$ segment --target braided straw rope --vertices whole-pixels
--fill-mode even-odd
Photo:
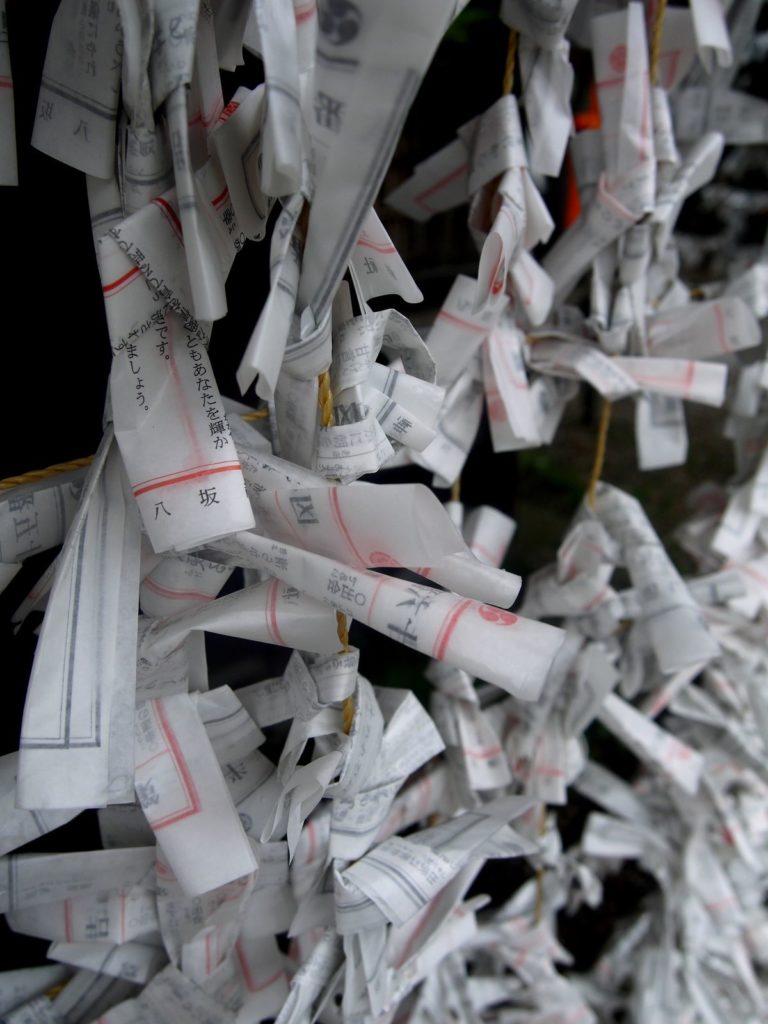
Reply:
[[[513,89],[518,41],[518,34],[515,30],[510,29],[502,88],[503,95],[510,95]],[[543,915],[544,905],[544,883],[545,871],[543,865],[539,864],[536,869],[535,882],[534,927],[539,924]],[[546,832],[547,816],[547,808],[546,803],[542,803],[538,828],[538,832],[540,836]],[[452,491],[451,499],[458,502],[460,491],[460,481],[457,480]],[[535,342],[536,339],[528,338],[529,342]]]
[[[13,476],[0,480],[0,491],[4,491],[30,483],[34,483],[52,477],[86,467],[93,461],[94,455],[80,458],[57,464],[38,470],[29,471],[24,474]]]
[[[595,507],[597,485],[602,474],[606,453],[612,406],[608,400],[604,399],[602,405],[595,450],[592,468],[587,489],[587,504],[593,511]],[[655,12],[650,44],[649,78],[650,84],[653,88],[657,83],[663,31],[667,0],[657,0],[657,6]]]
[[[502,95],[510,95],[513,89],[515,70],[518,39],[518,32],[514,29],[510,29],[502,88]]]
[[[0,492],[42,480],[89,466],[95,457],[92,455],[53,465],[39,470],[32,470],[25,473],[5,478],[0,481]],[[268,408],[263,408],[241,415],[244,422],[251,422],[268,417],[269,413]]]
[[[594,457],[587,490],[587,504],[590,509],[595,510],[597,486],[602,474],[607,448],[607,443],[612,411],[612,404],[608,399],[603,399],[600,415]]]
[[[650,60],[649,75],[650,85],[654,88],[657,84],[658,70],[661,52],[661,48],[667,0],[657,0],[657,4],[652,31],[650,47]]]
[[[325,371],[318,376],[319,389],[318,396],[321,426],[327,428],[333,426],[333,399],[329,372]],[[341,646],[341,653],[349,652],[349,636],[346,615],[340,611],[336,611],[337,633]],[[351,696],[345,699],[343,705],[343,732],[349,735],[354,717],[354,703]]]

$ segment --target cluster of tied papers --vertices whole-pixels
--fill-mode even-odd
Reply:
[[[765,102],[733,87],[739,67],[749,60],[761,3],[691,0],[689,6],[572,0],[501,0],[498,31],[510,37],[507,81],[497,100],[383,198],[386,208],[421,222],[464,203],[478,254],[476,276],[458,275],[427,333],[380,299],[417,304],[422,296],[374,206],[407,114],[439,42],[466,5],[459,0],[62,0],[52,24],[31,144],[84,174],[113,359],[102,442],[89,466],[19,483],[0,494],[0,585],[5,588],[31,554],[59,551],[13,615],[17,627],[43,612],[17,751],[0,756],[0,908],[13,932],[48,940],[47,965],[0,972],[0,1017],[9,1024],[435,1024],[596,1024],[609,1021],[759,1024],[768,1014],[768,369],[760,322],[768,313],[768,255],[736,255],[726,279],[688,284],[674,229],[686,198],[713,182],[725,145],[768,142]],[[568,443],[557,434],[566,406],[581,388],[633,403],[639,469],[682,465],[688,449],[684,401],[721,408],[737,460],[732,483],[697,487],[677,535],[692,571],[682,574],[635,496],[598,482],[579,505],[552,561],[524,581],[503,567],[516,524],[499,509],[441,501],[427,484],[387,482],[388,468],[418,465],[437,488],[457,485],[486,410],[495,452]],[[269,290],[237,372],[246,405],[220,394],[208,350],[212,325],[227,313],[225,278],[248,242],[269,246]],[[600,906],[611,878],[630,862],[650,878],[649,895],[612,928],[593,965],[580,970],[558,935],[563,915]],[[208,684],[205,633],[287,649],[284,672],[235,689]],[[423,656],[429,699],[381,683],[363,652],[371,629]],[[24,845],[95,809],[102,847],[74,853],[24,853]],[[0,34],[0,180],[13,185],[16,173],[9,38]],[[597,123],[574,131],[572,47],[591,54]],[[245,51],[261,57],[265,82],[224,97],[220,72],[241,66]],[[557,227],[545,200],[569,166],[581,214]],[[578,798],[589,809],[578,838],[563,836],[559,811]],[[489,861],[515,862],[515,888],[482,887]],[[610,758],[620,748],[636,767],[627,775]],[[364,655],[348,642],[352,621]]]

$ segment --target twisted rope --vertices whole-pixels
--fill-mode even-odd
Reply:
[[[649,77],[651,86],[656,86],[657,82],[664,23],[667,3],[667,0],[657,0],[657,5],[654,17],[650,47],[650,58]]]
[[[593,511],[595,507],[597,485],[601,477],[605,459],[612,407],[610,402],[604,399],[602,404],[594,457],[587,490],[587,504]],[[658,0],[654,18],[650,44],[649,78],[651,86],[655,86],[657,83],[665,16],[667,4],[667,0]]]
[[[80,458],[57,464],[38,470],[33,470],[26,473],[10,477],[0,480],[0,492],[38,481],[86,467],[93,461],[94,455]]]
[[[587,503],[590,509],[594,510],[596,501],[596,491],[598,483],[602,475],[605,460],[612,409],[612,403],[604,398],[602,403],[595,450],[587,491]]]
[[[515,71],[518,40],[518,32],[514,29],[510,29],[502,87],[502,95],[511,95],[513,87]]]
[[[322,428],[327,428],[333,426],[333,399],[329,372],[325,371],[318,376],[319,389],[318,396],[318,402],[320,410],[320,420]],[[347,653],[350,649],[348,628],[346,616],[342,611],[336,611],[337,633],[341,646],[341,653]],[[351,696],[344,699],[342,711],[342,726],[344,733],[348,735],[351,729],[355,710],[353,700]]]

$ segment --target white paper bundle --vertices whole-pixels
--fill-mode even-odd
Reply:
[[[768,313],[765,254],[745,265],[736,214],[760,207],[717,177],[724,144],[765,140],[763,101],[733,88],[736,73],[750,58],[760,5],[693,2],[690,10],[504,0],[499,14],[510,30],[505,87],[469,120],[386,197],[390,208],[421,223],[466,202],[477,270],[456,275],[424,338],[388,297],[416,304],[423,294],[399,252],[403,225],[374,205],[407,114],[439,41],[465,4],[367,0],[63,3],[54,18],[31,139],[36,148],[84,173],[113,359],[103,442],[89,468],[8,485],[0,503],[0,586],[13,586],[28,557],[62,546],[13,616],[18,629],[43,610],[18,749],[0,758],[0,906],[12,930],[48,941],[51,967],[0,972],[0,1012],[6,1021],[80,1024],[377,1022],[498,1021],[510,1024],[765,1020],[768,958],[768,690],[768,374],[759,321]],[[689,558],[682,571],[637,497],[600,479],[606,412],[591,483],[556,551],[523,582],[513,569],[515,521],[488,503],[466,508],[457,490],[485,413],[496,453],[570,442],[556,436],[568,402],[590,387],[604,403],[632,402],[640,468],[680,466],[689,449],[683,401],[721,409],[738,468],[732,482],[693,491],[678,536]],[[251,333],[236,376],[243,395],[255,386],[258,410],[221,396],[210,350],[212,324],[227,312],[226,278],[244,245],[270,240],[262,309],[245,294]],[[676,228],[684,203],[697,192],[732,222],[720,264],[737,252],[726,278],[715,280]],[[4,18],[0,40],[0,182],[11,185],[15,172],[9,48]],[[81,810],[97,808],[102,848],[62,853],[22,849],[44,835],[48,851]],[[591,51],[596,107],[586,132],[570,108],[580,49]],[[220,69],[237,73],[245,48],[262,61],[264,84],[225,92]],[[563,165],[582,212],[561,226],[547,209]],[[455,488],[445,507],[424,483],[386,483],[388,466]],[[580,946],[593,913],[609,938],[591,959]],[[208,673],[222,638],[236,638],[239,661]],[[628,918],[614,912],[615,894],[624,884],[643,887]],[[577,944],[569,937],[568,914],[586,914]]]

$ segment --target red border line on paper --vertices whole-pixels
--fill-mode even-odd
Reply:
[[[475,603],[470,599],[464,599],[456,604],[446,617],[437,635],[433,649],[433,657],[438,660],[443,660],[448,643],[454,631],[459,619],[467,609]]]
[[[429,187],[414,197],[414,201],[428,211],[433,212],[431,207],[424,201],[427,197],[431,195],[467,172],[469,165],[465,162]]]
[[[479,326],[445,311],[442,310],[437,313],[437,318],[445,319],[464,327],[468,328],[478,333],[484,334],[488,334],[490,330],[490,327]]]
[[[176,234],[180,242],[183,244],[183,231],[181,222],[176,212],[171,205],[162,197],[157,197],[150,201],[158,206],[164,214],[170,225]]]
[[[161,478],[155,482],[137,485],[133,490],[134,498],[147,492],[169,486],[190,481],[190,480],[203,478],[220,473],[240,470],[240,463],[235,464],[220,465],[185,473],[180,476]]]
[[[146,586],[151,590],[160,595],[173,599],[198,599],[206,601],[210,601],[214,599],[212,595],[193,591],[184,591],[174,590],[158,583],[148,576],[142,580],[142,585]]]
[[[270,986],[282,976],[286,974],[285,968],[281,968],[271,976],[259,984],[255,983],[250,972],[240,939],[235,942],[235,950],[237,957],[248,991],[252,993],[262,991]]]
[[[287,646],[282,636],[278,625],[277,616],[277,609],[278,589],[280,585],[280,581],[275,577],[270,585],[267,597],[266,620],[268,630],[274,641],[284,646]]]
[[[329,490],[329,502],[334,516],[341,532],[350,550],[354,555],[362,567],[366,567],[367,561],[361,554],[355,545],[351,535],[344,520],[339,503],[337,488],[334,487]]]
[[[104,294],[110,293],[121,285],[131,282],[138,276],[140,275],[140,269],[137,267],[133,267],[123,275],[114,281],[102,286],[102,290]]]
[[[396,247],[393,245],[378,244],[361,238],[357,241],[356,245],[370,248],[382,254],[392,254],[397,252]]]
[[[200,812],[201,804],[195,785],[177,738],[167,718],[164,706],[161,701],[153,701],[156,717],[167,744],[167,750],[174,762],[179,777],[189,802],[189,806],[151,823],[153,830],[164,828],[183,820]]]
[[[213,207],[217,207],[222,204],[229,194],[229,190],[227,186],[225,186],[224,190],[217,196],[210,201]]]
[[[316,13],[316,6],[314,2],[310,3],[294,9],[295,22],[298,25],[311,18]]]

